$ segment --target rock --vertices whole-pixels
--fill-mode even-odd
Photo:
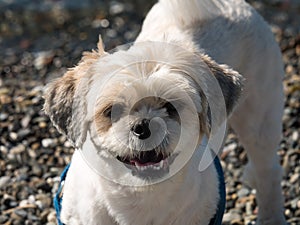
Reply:
[[[0,178],[0,189],[4,188],[11,180],[12,179],[8,176],[3,176],[1,177]]]
[[[27,217],[27,212],[25,210],[21,209],[18,209],[13,212],[20,217],[25,218]]]
[[[34,65],[37,70],[40,70],[46,66],[51,63],[54,57],[54,55],[52,51],[45,51],[37,53],[36,52],[36,56],[34,61]]]
[[[44,148],[48,148],[55,147],[56,143],[56,141],[52,139],[48,138],[42,140],[42,145]]]
[[[50,222],[54,222],[52,223],[56,222],[56,214],[54,210],[50,210],[52,211],[47,215],[47,221]]]
[[[0,121],[4,121],[8,118],[8,114],[4,113],[0,113]]]
[[[11,148],[10,153],[16,155],[18,155],[25,151],[26,148],[25,147],[23,144],[20,144],[15,147]]]
[[[21,123],[21,124],[23,128],[27,128],[31,120],[31,116],[29,115],[24,115],[26,116],[22,118]]]
[[[239,198],[241,198],[249,195],[250,193],[250,192],[247,188],[243,188],[239,190],[237,194]]]
[[[224,214],[223,221],[224,223],[228,222],[237,221],[241,221],[242,219],[241,215],[239,213],[232,210]]]
[[[299,175],[299,173],[295,173],[297,174],[293,174],[290,179],[290,183],[294,184],[295,183],[297,182],[298,184],[300,180]]]
[[[6,224],[6,223],[9,219],[9,217],[5,215],[0,215],[0,224]]]

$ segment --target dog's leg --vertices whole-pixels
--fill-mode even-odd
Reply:
[[[273,79],[271,75],[271,79],[268,90],[262,87],[254,87],[255,91],[248,92],[248,97],[241,103],[233,114],[230,120],[230,124],[239,136],[239,139],[247,151],[249,161],[245,171],[244,177],[250,186],[256,189],[257,193],[257,200],[259,208],[259,212],[257,224],[262,225],[281,225],[286,224],[283,212],[283,198],[281,190],[281,178],[282,180],[281,169],[277,154],[278,145],[280,141],[282,129],[283,95],[281,80],[279,77]]]

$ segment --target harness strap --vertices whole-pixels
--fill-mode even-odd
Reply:
[[[70,166],[70,164],[68,164],[65,168],[61,175],[60,179],[60,183],[59,188],[53,200],[54,207],[56,211],[56,216],[58,225],[65,225],[61,222],[60,217],[61,210],[62,204],[63,195],[64,183],[65,179]]]
[[[223,170],[219,159],[218,156],[215,156],[214,160],[214,164],[218,174],[219,186],[219,196],[220,198],[218,204],[218,208],[216,213],[212,219],[210,221],[209,225],[221,225],[225,209],[226,197],[226,192],[224,176]]]

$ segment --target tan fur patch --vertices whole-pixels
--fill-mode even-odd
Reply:
[[[216,78],[219,84],[223,94],[225,101],[227,116],[231,113],[239,98],[241,94],[243,86],[243,84],[242,86],[243,80],[242,76],[235,71],[229,68],[228,66],[224,65],[219,65],[208,56],[206,55],[202,55],[202,59],[207,65],[210,69],[213,74]]]
[[[76,138],[72,136],[72,132],[69,128],[71,123],[73,107],[74,107],[74,96],[77,91],[80,82],[83,77],[89,78],[92,74],[87,74],[92,65],[101,57],[105,54],[102,44],[98,44],[99,51],[94,50],[91,52],[84,52],[81,60],[77,66],[71,69],[65,73],[63,77],[56,80],[49,84],[46,91],[45,96],[45,100],[44,109],[54,124],[58,129],[62,133],[67,135],[71,139]]]

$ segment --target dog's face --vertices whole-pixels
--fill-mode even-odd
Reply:
[[[145,176],[156,175],[164,173],[169,170],[169,166],[180,151],[175,149],[179,144],[181,136],[194,136],[196,143],[199,135],[198,130],[194,127],[199,127],[198,123],[197,112],[202,112],[201,100],[197,90],[192,81],[183,77],[178,71],[174,72],[168,65],[162,65],[156,62],[148,62],[143,65],[144,78],[140,76],[140,69],[137,64],[130,66],[126,66],[126,69],[118,71],[105,86],[104,90],[99,91],[94,110],[93,117],[93,121],[95,125],[97,140],[101,149],[106,151],[133,171],[135,175]],[[96,81],[92,88],[98,85]],[[194,130],[194,135],[190,134]],[[194,122],[192,119],[194,114]]]
[[[199,144],[203,135],[208,135],[211,129],[213,119],[221,121],[225,119],[224,113],[231,111],[239,95],[241,88],[241,76],[224,66],[219,66],[206,56],[196,56],[173,45],[151,43],[137,44],[126,51],[120,51],[110,55],[105,53],[100,42],[98,51],[87,54],[76,68],[68,72],[63,78],[51,84],[46,93],[45,110],[59,130],[67,135],[72,142],[80,148],[86,140],[87,132],[91,131],[91,136],[96,147],[95,151],[102,157],[115,160],[131,170],[132,175],[142,178],[152,178],[169,173],[171,164],[175,164],[181,168],[188,161]],[[214,102],[215,106],[211,106],[210,102]],[[219,112],[213,114],[212,109]]]

